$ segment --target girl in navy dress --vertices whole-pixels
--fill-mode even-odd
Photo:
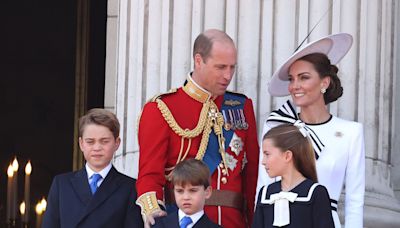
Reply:
[[[271,178],[280,176],[281,180],[273,183],[260,189],[257,202],[255,214],[252,227],[304,227],[311,228],[318,227],[325,228],[334,227],[334,224],[331,212],[331,207],[329,195],[326,188],[318,183],[315,162],[314,152],[311,144],[309,140],[308,133],[305,129],[304,123],[299,121],[293,124],[295,125],[287,124],[280,125],[268,131],[263,138],[262,145],[263,155],[262,164]]]

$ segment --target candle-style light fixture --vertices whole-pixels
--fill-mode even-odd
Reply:
[[[15,157],[12,164],[14,172],[17,172],[19,167],[18,161],[16,157]]]
[[[30,223],[29,222],[30,203],[30,177],[32,170],[32,166],[30,161],[29,160],[25,167],[25,179],[24,194],[24,198],[26,206],[25,214],[26,215],[22,216],[22,222],[26,224]]]
[[[42,219],[43,214],[46,209],[47,205],[47,201],[46,201],[43,196],[42,200],[37,203],[35,208],[36,214],[37,215],[36,218],[36,228],[40,228],[41,227]]]
[[[12,164],[10,164],[7,170],[8,181],[7,182],[7,215],[6,217],[7,221],[5,222],[10,223],[11,223],[11,216],[12,206],[13,192],[14,194],[13,185],[13,180],[14,172]]]
[[[43,212],[41,206],[40,202],[36,205],[35,209],[36,213],[36,228],[40,228],[41,227],[42,215]]]
[[[14,171],[13,180],[13,196],[11,204],[12,204],[11,216],[11,220],[15,223],[17,211],[17,206],[18,188],[18,170],[19,166],[17,158],[15,157],[12,163],[13,171]]]
[[[45,210],[46,212],[47,202],[43,196],[41,202],[42,208],[43,213]]]
[[[30,177],[32,173],[32,165],[30,160],[26,163],[25,168],[25,174],[24,191],[23,196],[22,203],[18,205],[19,197],[18,181],[19,163],[17,157],[14,157],[12,161],[9,165],[7,171],[7,198],[6,217],[6,221],[7,227],[20,227],[27,228],[29,223],[29,218],[31,206],[30,199]],[[39,208],[42,214],[45,210],[47,202],[43,197],[39,202],[40,206]]]
[[[25,213],[26,209],[25,203],[23,200],[20,205],[19,210],[22,217]]]
[[[21,216],[21,218],[24,218],[26,214],[26,206],[24,201],[22,201],[20,205],[19,209]],[[23,222],[21,224],[21,228],[27,228],[28,226],[29,225]]]

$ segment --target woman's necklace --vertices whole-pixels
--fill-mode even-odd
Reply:
[[[286,192],[290,191],[295,187],[305,180],[306,179],[305,177],[301,177],[292,184],[288,186],[284,186],[283,181],[281,181],[281,190]]]

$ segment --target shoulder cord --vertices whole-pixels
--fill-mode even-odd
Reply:
[[[207,114],[210,106],[209,102],[204,103],[201,111],[199,121],[197,125],[193,130],[185,129],[185,130],[180,127],[174,118],[172,114],[165,103],[160,99],[158,98],[157,100],[156,98],[157,106],[161,112],[162,115],[172,130],[177,134],[182,137],[187,138],[193,138],[197,136],[202,132],[206,122],[207,118]]]
[[[219,146],[219,151],[221,155],[225,168],[227,169],[227,165],[225,155],[225,151],[224,144],[225,140],[222,133],[222,127],[224,123],[223,117],[215,103],[211,100],[210,100],[203,104],[202,111],[201,109],[199,120],[196,127],[192,130],[187,129],[183,130],[176,121],[173,116],[171,112],[165,103],[160,99],[156,99],[157,105],[162,115],[172,130],[178,135],[182,137],[180,150],[178,158],[176,164],[185,159],[189,151],[191,144],[191,139],[201,134],[202,132],[202,136],[198,152],[195,159],[202,160],[206,151],[209,140],[209,135],[214,127],[214,131],[218,138]],[[189,138],[188,148],[182,158],[184,138]],[[166,169],[166,171],[172,171],[175,167],[171,167]],[[166,178],[169,179],[170,175],[169,173]]]

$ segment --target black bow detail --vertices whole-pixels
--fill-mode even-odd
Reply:
[[[293,124],[297,121],[301,121],[299,118],[295,109],[291,103],[288,99],[278,110],[272,111],[268,118],[267,117],[267,122],[270,121],[274,122],[287,123]],[[306,125],[304,127],[309,134],[315,154],[316,159],[318,159],[320,155],[321,152],[325,146],[324,145],[313,130]]]

